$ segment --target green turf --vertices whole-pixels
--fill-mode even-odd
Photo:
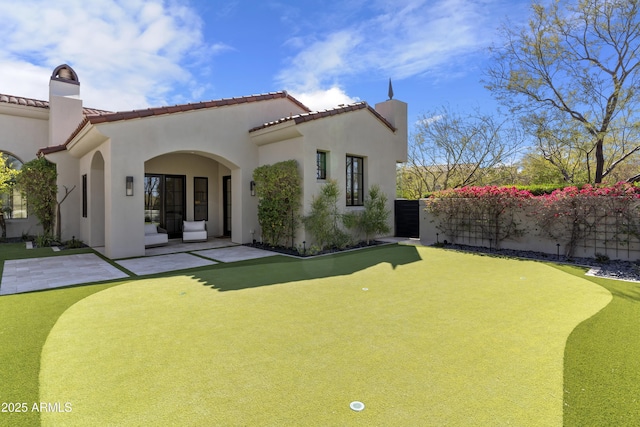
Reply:
[[[560,425],[563,414],[563,356],[567,337],[579,323],[601,310],[612,298],[602,287],[539,263],[467,255],[427,248],[391,247],[314,260],[265,262],[198,271],[197,276],[177,276],[134,281],[90,295],[68,309],[56,322],[41,353],[40,400],[72,403],[72,413],[42,413],[43,424],[58,425],[400,425]],[[359,414],[350,410],[348,404],[356,399],[365,403],[366,409]],[[393,263],[377,261],[388,257]]]
[[[612,302],[596,315],[581,324],[573,331],[568,340],[565,355],[565,405],[564,418],[566,426],[587,426],[640,425],[640,284],[587,277],[587,279],[609,290],[613,296]],[[575,267],[559,266],[557,268],[570,274],[579,276],[584,274],[584,270]]]
[[[407,424],[489,424],[559,425],[563,408],[565,426],[638,424],[640,385],[640,284],[585,278],[614,294],[610,303],[591,317],[610,297],[586,283],[581,269],[557,266],[563,276],[549,275],[542,264],[503,260],[496,264],[487,257],[395,246],[303,261],[280,257],[196,269],[192,277],[166,274],[101,292],[115,284],[87,286],[0,297],[0,402],[61,402],[64,396],[52,391],[65,382],[40,387],[39,376],[52,379],[66,371],[65,381],[78,386],[63,390],[79,394],[70,417],[56,420],[46,413],[44,419],[58,425],[77,422],[92,412],[78,411],[82,403],[99,415],[101,405],[120,405],[117,413],[133,415],[133,425],[148,425],[153,418],[182,425],[215,412],[214,419],[234,419],[226,424],[396,424],[411,417]],[[88,330],[115,336],[105,342],[90,335],[80,344],[74,336],[88,333],[75,321],[66,332],[80,350],[91,343],[116,356],[98,360],[85,382],[78,375],[88,365],[60,345],[60,325],[51,333],[40,372],[41,351],[53,327],[84,312]],[[127,378],[100,397],[90,389],[96,377],[123,376],[117,369],[107,374],[101,371],[110,364],[128,372],[140,372],[136,379]],[[40,413],[30,411],[25,414],[0,413],[0,426],[39,426]],[[0,246],[0,260],[56,255],[48,250],[25,251],[23,244]],[[121,366],[133,352],[106,344],[128,341],[132,349],[155,340],[154,347],[138,354],[139,364]],[[136,321],[131,314],[151,310],[149,319],[139,318],[140,329],[126,329],[123,323]],[[348,410],[348,401],[362,399],[368,407],[360,414]],[[559,337],[572,329],[562,357],[558,358]],[[124,311],[108,309],[109,298],[117,296]],[[564,363],[564,388],[558,379],[558,362]],[[107,304],[94,314],[86,313],[86,306]],[[112,311],[101,328],[93,319]],[[512,279],[500,285],[493,277],[505,274]],[[145,327],[147,336],[140,343],[133,337]],[[567,283],[558,295],[552,279]],[[70,355],[56,365],[51,356]],[[128,409],[132,403],[138,406],[137,419]],[[211,313],[200,306],[206,302],[217,309]],[[165,312],[148,307],[152,300]],[[194,305],[179,306],[187,299]],[[132,401],[117,396],[124,392]],[[419,282],[414,289],[405,283]]]
[[[25,413],[0,413],[0,426],[39,426],[39,412],[31,410],[34,403],[39,402],[39,385],[40,357],[43,346],[51,329],[60,316],[71,306],[87,296],[105,289],[114,284],[79,287],[18,295],[0,296],[0,402],[27,403],[29,410]]]

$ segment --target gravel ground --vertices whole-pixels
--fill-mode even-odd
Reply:
[[[586,267],[591,268],[587,274],[599,277],[621,280],[640,282],[640,263],[627,261],[613,260],[602,262],[592,258],[576,258],[568,259],[562,255],[558,258],[557,256],[539,252],[502,249],[490,249],[486,247],[480,247],[452,244],[441,246],[447,249],[476,253],[539,260],[555,262]]]

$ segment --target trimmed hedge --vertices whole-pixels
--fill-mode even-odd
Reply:
[[[275,246],[293,244],[296,229],[299,222],[299,211],[301,204],[301,178],[296,160],[288,160],[269,165],[264,165],[254,169],[253,178],[256,183],[256,193],[259,198],[258,213],[258,220],[262,230],[262,238],[264,243]]]

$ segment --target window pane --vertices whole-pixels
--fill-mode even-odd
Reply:
[[[84,218],[88,217],[88,188],[87,175],[85,174],[83,175],[82,176],[82,217]]]
[[[1,199],[2,207],[1,205],[2,212],[5,218],[12,218],[16,219],[21,218],[27,218],[27,201],[20,191],[19,191],[14,187],[8,189],[8,192],[2,195]],[[4,158],[4,166],[5,168],[17,171],[21,169],[23,164],[20,160],[10,154],[0,151],[0,155]],[[15,182],[14,178],[10,179],[11,185],[12,187]]]
[[[205,177],[194,177],[194,221],[204,220],[208,220],[208,179]]]
[[[317,154],[317,179],[326,179],[326,152],[322,152],[318,151]]]
[[[363,205],[363,158],[354,158],[354,170],[355,168],[354,177],[354,181],[355,179],[354,186],[355,190],[354,191],[354,205]]]
[[[161,186],[161,177],[157,176],[145,176],[144,186],[145,196],[145,222],[150,222],[158,224],[160,223],[161,192],[160,184]]]
[[[364,159],[360,157],[347,156],[346,165],[346,202],[347,206],[357,206],[363,204],[363,189],[364,185],[363,181]]]
[[[13,190],[12,201],[13,209],[11,218],[18,218],[22,219],[27,218],[27,200],[23,195],[18,189],[14,188]]]

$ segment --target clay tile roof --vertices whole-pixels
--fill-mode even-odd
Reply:
[[[262,94],[245,96],[243,97],[231,98],[176,105],[150,108],[146,109],[111,113],[107,112],[101,112],[98,114],[88,114],[87,119],[93,124],[139,118],[190,111],[207,108],[214,108],[280,98],[285,98],[296,104],[305,110],[310,111],[308,108],[292,97],[285,91]],[[74,133],[70,139],[76,134]]]
[[[5,103],[26,106],[38,107],[43,108],[48,108],[48,102],[34,99],[12,96],[13,95],[0,94],[0,103]]]
[[[24,106],[41,108],[48,109],[49,107],[49,102],[47,101],[33,99],[3,94],[0,94],[0,103],[5,103]],[[84,115],[97,115],[101,114],[110,113],[108,111],[91,108],[83,108]]]
[[[85,118],[77,127],[75,131],[70,135],[64,145],[56,147],[49,147],[39,151],[45,154],[66,149],[66,146],[88,123],[95,124],[125,120],[183,112],[206,108],[212,108],[258,101],[282,98],[286,98],[306,111],[310,111],[310,109],[284,91],[263,94],[246,96],[235,98],[226,98],[195,103],[158,107],[139,110],[116,112],[109,112],[101,110],[93,110],[92,114],[85,113]]]
[[[110,111],[97,109],[93,108],[83,107],[83,112],[85,116],[90,115],[97,115],[108,114],[112,112]]]
[[[282,123],[292,121],[297,124],[332,116],[358,110],[363,109],[367,109],[393,131],[397,130],[390,123],[374,109],[369,106],[365,101],[356,103],[325,110],[309,112],[282,118],[274,121],[269,122],[257,127],[250,129],[249,133]]]
[[[42,154],[45,155],[66,150],[66,146],[64,145],[57,145],[59,146],[54,146],[42,148],[38,151],[38,155]]]

